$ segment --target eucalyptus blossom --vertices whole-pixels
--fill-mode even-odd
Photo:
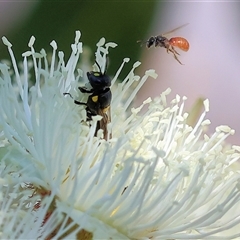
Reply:
[[[21,64],[17,64],[12,48],[12,44],[5,37],[1,38],[9,51],[11,63],[0,63],[0,98],[1,160],[0,164],[1,194],[0,209],[1,219],[0,230],[1,238],[44,239],[179,239],[236,239],[240,237],[240,191],[239,158],[240,147],[225,145],[225,139],[235,131],[227,126],[219,126],[213,134],[209,135],[206,130],[210,122],[206,117],[209,107],[208,101],[203,102],[205,108],[196,125],[192,127],[187,124],[188,115],[183,108],[187,97],[176,96],[171,102],[167,98],[170,88],[154,99],[149,98],[136,108],[131,105],[138,91],[147,79],[151,85],[157,76],[154,70],[147,70],[142,77],[137,75],[135,70],[141,62],[134,63],[131,72],[120,82],[116,81],[125,64],[131,64],[129,57],[123,60],[112,79],[111,123],[107,126],[112,135],[107,141],[102,138],[102,129],[95,135],[95,129],[101,116],[93,116],[91,121],[87,120],[86,106],[76,105],[73,99],[86,103],[89,94],[79,92],[78,86],[86,83],[86,73],[79,68],[80,64],[79,59],[83,51],[80,32],[76,31],[75,42],[71,45],[72,53],[67,61],[62,51],[58,51],[56,41],[50,43],[53,48],[50,59],[44,50],[36,52],[34,48],[34,36],[29,41],[29,50],[22,54],[23,60]],[[103,37],[97,44],[95,58],[101,69],[105,72],[106,60],[117,45],[113,43],[107,43]],[[95,63],[88,71],[98,69]],[[71,97],[63,93],[70,93]],[[143,107],[148,110],[142,111]]]

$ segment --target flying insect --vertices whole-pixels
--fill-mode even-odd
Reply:
[[[103,117],[102,118],[101,120],[97,122],[97,124],[95,132],[95,136],[96,136],[99,129],[103,129],[103,137],[106,141],[108,138],[108,136],[107,124],[111,122],[110,110],[110,106],[112,97],[112,94],[110,89],[111,85],[111,81],[110,77],[106,74],[106,67],[104,72],[101,72],[101,68],[97,62],[95,62],[98,68],[99,68],[99,72],[95,71],[87,72],[87,76],[92,89],[88,89],[85,87],[78,87],[79,90],[83,93],[88,93],[90,94],[86,103],[75,100],[74,99],[74,103],[78,105],[82,105],[86,106],[87,120],[87,121],[91,121],[93,116],[99,115]],[[64,93],[64,95],[69,95],[72,97],[70,93]],[[112,134],[109,134],[110,138]]]
[[[184,51],[188,51],[190,46],[188,40],[182,37],[174,37],[169,39],[163,35],[166,35],[176,31],[177,30],[187,25],[188,24],[184,24],[164,34],[163,34],[156,36],[152,36],[144,43],[146,43],[146,47],[149,48],[153,46],[158,47],[164,47],[167,51],[167,53],[171,52],[176,60],[182,65],[183,65],[179,59],[178,59],[177,55],[181,55],[176,51],[175,47],[176,47]],[[142,42],[140,41],[139,41],[137,42]]]

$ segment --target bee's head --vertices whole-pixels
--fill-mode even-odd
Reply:
[[[107,75],[106,74],[106,69],[104,73],[101,72],[101,69],[98,63],[96,62],[95,62],[99,69],[99,71],[95,71],[87,72],[87,76],[90,84],[94,90],[100,89],[104,89],[111,86],[111,80],[109,76]]]

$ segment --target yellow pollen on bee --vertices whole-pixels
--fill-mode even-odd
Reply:
[[[98,95],[94,96],[93,95],[92,100],[93,102],[97,102],[98,100]]]
[[[107,111],[108,111],[110,106],[107,106],[107,107],[103,109],[103,113],[107,113]]]

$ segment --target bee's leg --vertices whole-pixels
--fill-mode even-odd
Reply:
[[[74,103],[77,105],[82,105],[87,106],[87,104],[83,102],[80,102],[76,100],[74,100]]]
[[[85,120],[90,121],[92,120],[92,116],[94,116],[91,112],[89,108],[87,106],[86,111],[87,115],[87,119]]]
[[[87,106],[87,104],[76,100],[74,100],[74,103],[77,105],[82,105]],[[73,99],[72,95],[69,93],[63,93],[63,95],[68,95]]]
[[[93,89],[91,89],[89,90],[83,87],[78,87],[79,90],[83,93],[93,93]]]
[[[64,97],[66,95],[68,95],[73,99],[72,95],[69,93],[63,93]]]

